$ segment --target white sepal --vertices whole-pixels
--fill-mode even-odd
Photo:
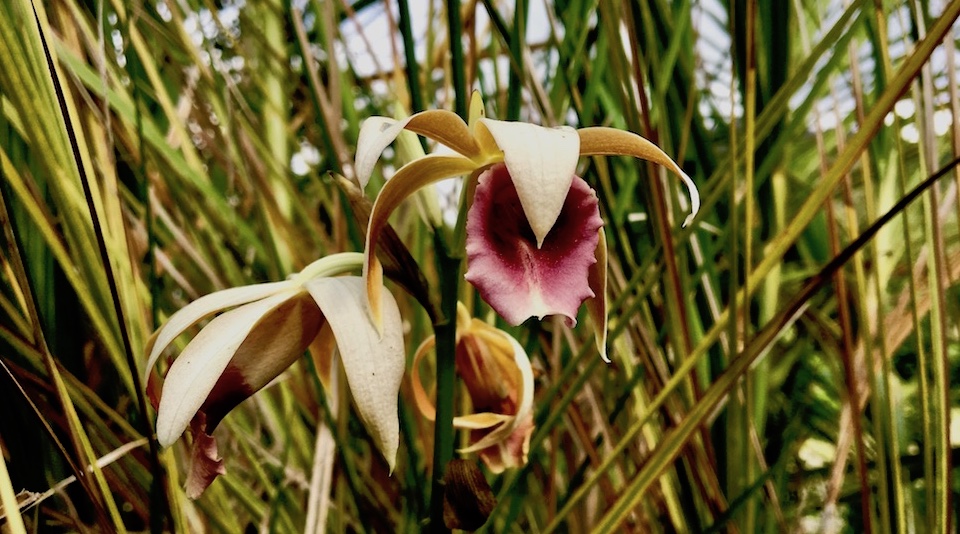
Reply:
[[[504,162],[510,173],[525,214],[540,246],[559,216],[573,179],[580,154],[580,138],[575,130],[569,127],[547,128],[527,123],[499,121],[485,118],[478,120],[490,133],[504,154]]]
[[[361,418],[392,471],[395,465],[399,441],[398,395],[405,367],[405,357],[401,316],[395,300],[389,291],[383,291],[381,304],[382,336],[370,321],[366,307],[365,283],[361,277],[320,278],[309,281],[304,286],[313,297],[334,333],[351,393]]]

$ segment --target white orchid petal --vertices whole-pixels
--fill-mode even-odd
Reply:
[[[392,143],[410,120],[410,117],[401,121],[386,117],[374,116],[364,120],[359,133],[356,152],[355,169],[361,189],[365,188],[384,149]]]
[[[215,318],[188,344],[170,368],[164,381],[157,417],[157,434],[160,445],[166,447],[176,441],[184,431],[203,404],[240,346],[251,332],[268,313],[299,292],[288,290],[226,312]]]
[[[349,386],[359,414],[376,445],[387,460],[391,471],[395,465],[399,439],[398,395],[405,367],[405,357],[401,317],[395,300],[390,292],[384,290],[382,302],[382,338],[368,317],[364,280],[359,277],[345,277],[313,279],[303,286],[310,292],[334,333]]]
[[[201,409],[207,417],[207,431],[211,432],[231,410],[274,380],[302,356],[312,341],[317,338],[323,322],[322,314],[309,293],[303,289],[271,310],[260,319],[235,352],[214,389],[209,394]]]
[[[258,300],[277,293],[283,290],[294,286],[293,282],[285,281],[237,287],[215,292],[202,297],[175,312],[159,330],[152,337],[152,345],[148,344],[149,354],[145,368],[144,381],[148,378],[153,367],[166,347],[188,328],[216,312]]]
[[[559,216],[574,176],[580,152],[580,138],[574,129],[568,127],[548,128],[526,123],[498,121],[484,118],[478,122],[486,127],[504,154],[504,161],[511,175],[519,196],[520,202],[540,246]]]

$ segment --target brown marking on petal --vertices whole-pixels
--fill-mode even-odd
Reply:
[[[162,387],[162,381],[157,373],[150,373],[147,378],[146,394],[148,399],[155,410],[158,409],[160,402]]]
[[[193,442],[191,449],[190,465],[185,486],[185,491],[189,499],[197,499],[209,485],[215,480],[217,476],[226,474],[226,470],[221,457],[219,455],[216,439],[205,431],[207,424],[205,413],[201,411],[196,416],[191,423]]]
[[[227,413],[278,376],[304,354],[308,346],[316,337],[320,329],[322,316],[310,294],[304,291],[287,300],[267,314],[249,334],[227,366],[201,408],[207,415],[206,432],[211,433]]]
[[[210,433],[217,427],[225,415],[235,407],[256,392],[244,379],[242,372],[231,364],[225,370],[203,405],[202,410],[208,414],[207,421],[204,431]]]
[[[317,336],[310,344],[309,351],[314,363],[314,369],[321,383],[326,391],[330,391],[332,373],[333,371],[333,355],[336,348],[336,340],[330,327],[326,323],[321,327]]]

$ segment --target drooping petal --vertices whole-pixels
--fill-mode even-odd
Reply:
[[[265,283],[221,290],[204,296],[196,300],[174,313],[161,328],[156,331],[148,342],[146,349],[149,354],[145,369],[145,377],[148,377],[153,367],[166,347],[188,328],[205,318],[217,312],[258,300],[295,286],[290,280],[281,282]]]
[[[522,122],[508,122],[482,118],[479,123],[488,130],[503,153],[504,160],[512,178],[525,214],[540,247],[560,214],[575,174],[580,152],[580,138],[574,129],[567,127],[553,129]]]
[[[435,228],[441,228],[444,224],[442,211],[440,207],[440,197],[434,184],[430,184],[415,192],[414,200],[422,221],[430,227]],[[395,142],[396,160],[399,166],[424,157],[426,154],[418,136],[409,130],[405,130],[399,134]]]
[[[317,305],[306,291],[301,291],[266,313],[238,348],[200,409],[207,415],[207,430],[210,434],[228,412],[279,376],[303,355],[308,346],[316,338],[321,327],[322,317]]]
[[[606,296],[607,280],[607,249],[605,232],[602,227],[599,231],[599,237],[595,255],[597,262],[589,267],[588,283],[595,296],[586,300],[586,306],[592,321],[595,335],[595,340],[600,356],[605,362],[610,363],[606,350],[608,315]]]
[[[219,454],[216,439],[205,431],[207,425],[205,415],[200,411],[191,423],[193,442],[191,449],[190,464],[185,485],[185,491],[188,498],[197,499],[203,492],[218,476],[226,474],[226,469]]]
[[[377,255],[372,257],[378,267],[382,261],[382,266],[391,279],[402,287],[422,305],[431,318],[439,316],[438,304],[431,299],[427,281],[416,262],[396,232],[387,224],[382,229],[379,238],[380,247]],[[334,174],[334,178],[350,205],[354,219],[365,235],[374,203],[362,194],[357,186],[342,176]],[[379,288],[382,284],[382,276],[378,273],[372,273],[368,278],[372,288]],[[365,263],[364,253],[360,253],[361,258],[360,267],[364,268]]]
[[[385,117],[371,117],[365,120],[359,132],[356,155],[356,173],[362,188],[366,186],[377,162],[384,149],[392,143],[404,128],[435,140],[468,158],[479,157],[480,151],[467,126],[459,116],[454,113],[443,110],[428,110],[399,121]]]
[[[472,161],[460,156],[441,156],[429,155],[403,166],[383,187],[377,197],[372,210],[367,230],[365,249],[364,278],[366,279],[371,318],[379,331],[381,327],[379,293],[382,286],[382,270],[376,260],[376,248],[391,213],[408,197],[423,186],[443,179],[467,174],[473,171],[477,165]]]
[[[399,436],[398,394],[404,370],[405,357],[401,318],[396,302],[390,292],[384,292],[382,312],[382,337],[374,328],[368,318],[363,280],[358,277],[339,277],[310,280],[305,286],[316,302],[334,333],[349,386],[360,417],[392,471],[395,465]]]
[[[436,421],[436,407],[424,388],[420,375],[420,362],[435,347],[435,337],[430,335],[418,348],[413,358],[410,378],[414,396],[415,405],[422,416],[431,421]],[[498,414],[486,412],[453,417],[453,426],[458,429],[474,430],[491,428],[513,419],[511,415]]]
[[[297,291],[288,290],[255,302],[250,303],[224,313],[212,320],[186,347],[170,368],[164,381],[157,418],[157,434],[160,445],[166,447],[177,440],[200,409],[239,347],[264,316],[287,300],[296,295]]]
[[[657,146],[643,137],[631,132],[602,127],[590,127],[577,130],[580,138],[580,155],[625,155],[647,160],[661,165],[676,173],[688,189],[691,203],[691,212],[684,221],[683,226],[687,225],[694,219],[700,208],[700,199],[698,191],[691,178],[668,156]]]
[[[574,179],[555,225],[540,247],[525,217],[515,188],[505,166],[496,165],[481,175],[472,206],[468,214],[466,247],[468,266],[466,277],[478,290],[484,300],[512,325],[518,325],[532,315],[542,319],[545,315],[560,314],[567,316],[569,325],[575,324],[578,307],[584,300],[595,295],[588,285],[588,269],[596,261],[594,256],[598,241],[598,231],[602,225],[596,194],[579,176]]]
[[[512,336],[479,321],[474,321],[471,335],[465,336],[457,348],[457,367],[469,392],[476,410],[513,415],[510,419],[460,452],[470,452],[479,451],[508,439],[532,413],[534,390],[534,381],[532,367],[524,350]]]

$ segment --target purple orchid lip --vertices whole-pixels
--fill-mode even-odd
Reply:
[[[603,225],[596,194],[583,179],[575,176],[559,216],[540,247],[525,215],[510,174],[505,165],[498,163],[480,175],[473,204],[468,214],[466,248],[468,263],[467,280],[476,287],[482,298],[510,324],[518,325],[531,316],[564,315],[571,326],[576,323],[577,310],[583,301],[595,295],[588,285],[589,267],[596,262],[595,253],[599,237],[598,232]]]

